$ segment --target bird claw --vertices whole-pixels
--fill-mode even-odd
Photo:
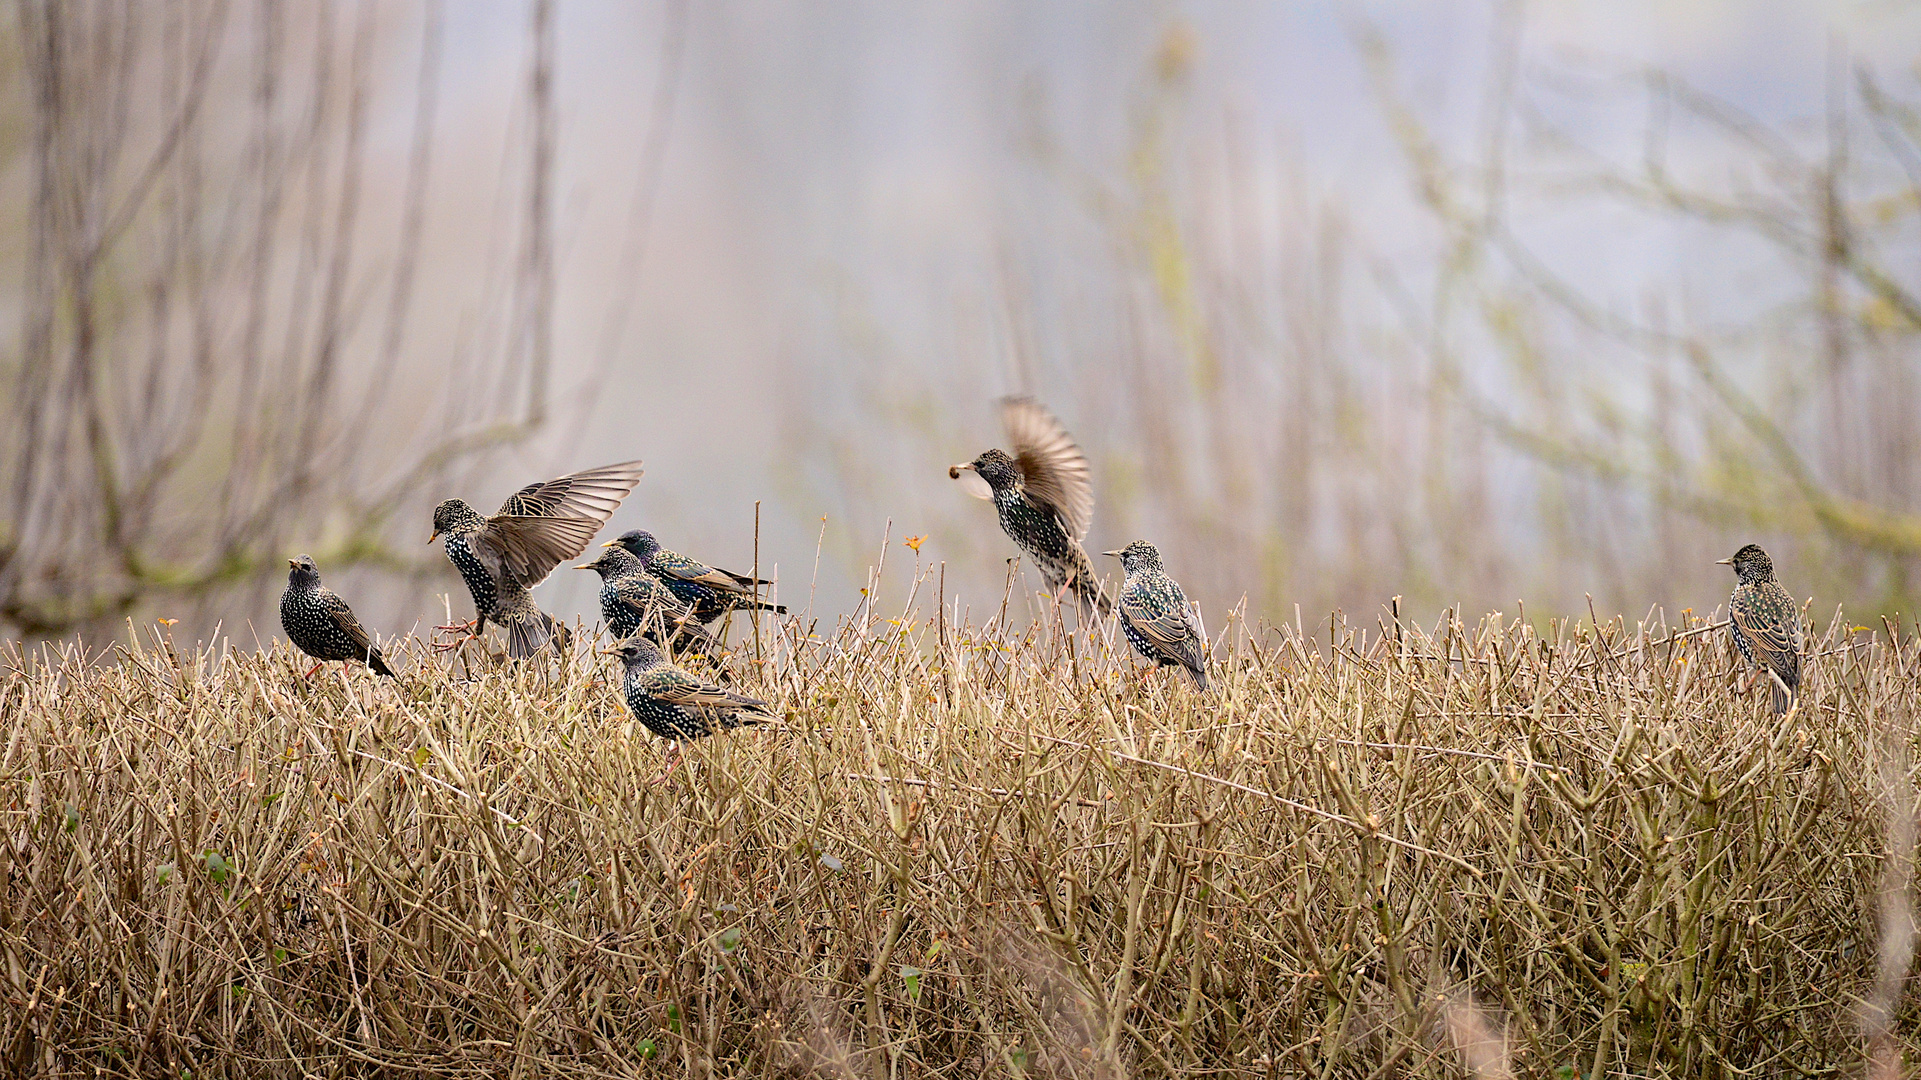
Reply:
[[[435,627],[434,639],[430,644],[430,648],[437,652],[450,652],[480,636],[475,630],[478,620],[474,620],[463,624],[444,625]],[[459,633],[465,631],[464,636],[459,636],[444,642],[438,639],[443,632]]]

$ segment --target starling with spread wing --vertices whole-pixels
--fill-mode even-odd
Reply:
[[[1090,524],[1094,504],[1089,467],[1084,454],[1056,418],[1031,397],[1012,397],[1001,400],[1002,421],[1013,453],[991,448],[971,462],[951,466],[948,475],[957,480],[970,471],[978,482],[971,486],[972,493],[994,501],[1003,530],[1038,566],[1050,590],[1069,589],[1104,616],[1112,606],[1095,577],[1082,543]]]
[[[624,639],[640,633],[659,643],[664,626],[673,626],[675,648],[692,648],[711,656],[716,655],[717,641],[700,623],[695,610],[658,578],[648,573],[639,558],[621,546],[603,545],[605,549],[595,560],[574,568],[597,571],[602,580],[600,602],[603,615],[614,637]]]
[[[539,613],[530,596],[519,595],[543,581],[558,563],[579,555],[643,474],[640,461],[633,461],[580,472],[530,485],[510,496],[494,516],[484,517],[462,499],[450,499],[435,507],[431,542],[445,535],[445,550],[471,591],[477,619],[467,626],[441,627],[450,630],[469,629],[477,637],[505,597],[515,618],[510,627],[510,654],[514,648],[511,630],[520,627],[522,648],[551,636],[551,619],[532,617]]]
[[[636,718],[656,735],[676,741],[701,737],[723,729],[764,722],[775,718],[768,705],[760,700],[733,693],[668,663],[655,644],[641,636],[627,638],[609,650],[620,657],[624,666],[623,690],[627,706]]]
[[[1801,670],[1801,626],[1799,610],[1791,595],[1776,581],[1770,557],[1758,546],[1750,543],[1719,563],[1732,566],[1738,581],[1729,601],[1731,639],[1746,661],[1771,676],[1771,703],[1775,715],[1785,714],[1799,685]]]
[[[311,676],[323,664],[333,661],[362,661],[376,673],[394,677],[394,673],[344,600],[321,584],[320,576],[313,558],[304,554],[290,560],[289,584],[281,599],[280,612],[283,629],[294,644],[303,652],[319,661],[307,674]]]
[[[685,603],[691,606],[696,619],[703,624],[711,623],[737,609],[787,614],[784,606],[757,600],[757,590],[773,583],[710,566],[662,547],[652,533],[642,530],[631,530],[602,546],[623,548],[637,557],[647,572],[657,578]]]
[[[1180,585],[1165,572],[1160,554],[1153,544],[1139,539],[1120,550],[1105,552],[1120,559],[1126,575],[1118,600],[1121,629],[1138,654],[1159,666],[1179,666],[1185,668],[1199,689],[1208,689],[1205,664],[1207,646]]]

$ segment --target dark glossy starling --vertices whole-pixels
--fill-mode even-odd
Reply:
[[[505,591],[515,586],[524,591],[540,583],[558,564],[579,554],[642,476],[641,462],[635,461],[584,471],[525,487],[507,499],[495,516],[484,517],[462,499],[449,499],[435,508],[430,542],[445,534],[445,551],[469,587],[478,613],[470,632],[478,637]],[[544,632],[526,612],[536,611],[531,598],[511,597],[523,631],[523,647]]]
[[[374,672],[392,677],[394,673],[344,600],[321,584],[319,572],[313,559],[305,554],[290,560],[289,584],[281,599],[280,612],[283,630],[300,650],[324,663],[334,661],[360,661],[367,664]]]
[[[1165,573],[1159,551],[1146,540],[1138,540],[1119,550],[1104,553],[1120,559],[1126,576],[1119,595],[1120,626],[1139,655],[1158,665],[1185,667],[1198,689],[1207,690],[1205,659],[1207,647],[1181,586]]]
[[[710,656],[717,655],[717,641],[700,624],[692,608],[658,578],[648,573],[638,557],[620,546],[602,545],[606,548],[594,561],[574,567],[597,571],[603,582],[600,597],[601,610],[612,634],[619,640],[633,636],[637,631],[659,643],[664,627],[674,627],[674,644],[677,649],[692,649]]]
[[[1718,564],[1731,565],[1739,581],[1729,600],[1730,637],[1746,661],[1774,677],[1770,678],[1773,713],[1785,714],[1800,683],[1801,633],[1799,610],[1791,595],[1775,580],[1771,559],[1758,545],[1748,544]]]
[[[1058,596],[1062,587],[1070,587],[1079,598],[1105,616],[1112,606],[1098,582],[1082,544],[1090,524],[1094,502],[1087,459],[1056,418],[1031,397],[1002,398],[1002,420],[1013,455],[997,449],[986,450],[972,462],[950,466],[949,477],[958,479],[971,470],[985,484],[970,484],[969,493],[994,501],[1003,530],[1038,566],[1047,584]]]
[[[676,741],[701,737],[723,729],[764,722],[775,717],[765,702],[730,692],[668,663],[655,644],[642,637],[628,637],[609,650],[624,663],[623,689],[627,705],[634,716],[656,735]]]
[[[786,615],[786,606],[756,600],[756,588],[769,586],[771,582],[716,568],[663,548],[651,533],[643,530],[631,530],[602,546],[619,546],[637,557],[646,570],[665,584],[684,602],[691,606],[696,619],[706,625],[734,610],[769,611]]]

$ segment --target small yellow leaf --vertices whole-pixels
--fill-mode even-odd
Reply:
[[[923,535],[917,536],[908,536],[903,540],[903,544],[918,553],[922,544],[927,537]]]
[[[156,621],[163,625],[170,626],[176,624],[179,620],[170,618],[160,618]]]

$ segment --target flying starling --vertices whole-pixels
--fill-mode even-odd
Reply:
[[[520,647],[530,652],[552,636],[551,620],[535,620],[530,613],[539,613],[530,596],[510,595],[516,589],[523,593],[543,581],[558,563],[578,555],[642,476],[641,462],[633,461],[576,473],[525,487],[507,499],[495,516],[484,517],[462,499],[450,499],[435,507],[430,543],[445,534],[445,551],[469,587],[478,617],[469,625],[440,627],[444,630],[468,629],[478,637],[504,597],[509,600],[522,633]],[[516,649],[510,633],[509,654],[522,655]]]
[[[1207,645],[1192,614],[1181,586],[1165,572],[1160,554],[1152,543],[1140,539],[1119,550],[1104,553],[1120,559],[1126,576],[1119,594],[1120,627],[1138,654],[1159,666],[1184,666],[1199,689],[1208,689],[1205,664]]]
[[[1790,594],[1775,579],[1771,559],[1758,545],[1748,544],[1718,564],[1731,565],[1739,581],[1729,600],[1730,637],[1747,662],[1774,676],[1770,679],[1773,711],[1777,716],[1786,712],[1800,681],[1801,628],[1798,608]]]
[[[675,648],[694,648],[710,656],[716,654],[717,642],[701,625],[693,608],[673,592],[666,583],[648,572],[639,558],[624,548],[610,544],[597,558],[574,568],[595,570],[602,578],[600,597],[602,613],[612,634],[619,639],[631,637],[638,631],[659,643],[664,626],[671,625],[675,628]]]
[[[676,741],[701,737],[723,729],[764,722],[775,717],[765,702],[730,692],[668,663],[654,643],[637,636],[625,639],[608,651],[621,657],[625,669],[623,687],[626,703],[635,717],[656,735]]]
[[[1057,593],[1065,586],[1104,616],[1111,611],[1111,603],[1100,587],[1081,542],[1089,529],[1094,502],[1086,457],[1056,418],[1031,397],[1009,397],[1000,401],[1003,425],[1013,454],[990,448],[971,462],[951,466],[950,478],[959,479],[970,470],[979,480],[968,485],[969,493],[994,501],[1003,530],[1038,566],[1049,588]]]
[[[635,555],[646,570],[662,582],[685,603],[691,606],[696,619],[703,624],[710,623],[734,610],[769,611],[779,614],[787,614],[785,606],[759,601],[755,589],[771,585],[768,581],[712,567],[662,547],[652,533],[641,530],[631,530],[602,546],[618,546]]]
[[[305,554],[290,560],[289,584],[281,599],[280,612],[283,629],[293,643],[303,652],[319,661],[307,674],[311,675],[327,662],[341,661],[344,669],[349,661],[357,660],[367,664],[374,672],[392,677],[394,673],[344,600],[321,584],[319,572],[313,559]]]

